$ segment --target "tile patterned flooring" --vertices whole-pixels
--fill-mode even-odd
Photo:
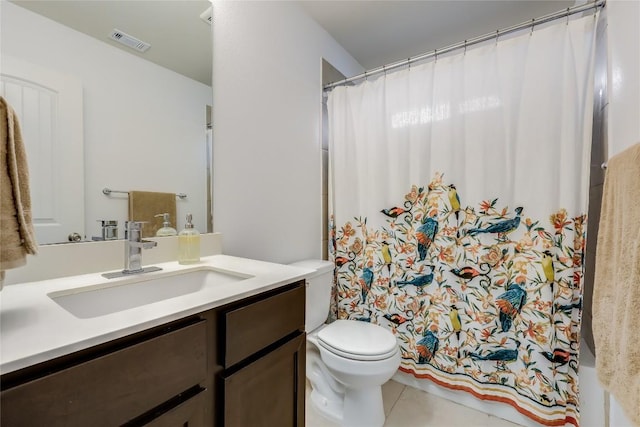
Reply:
[[[519,425],[452,402],[391,380],[382,386],[384,410],[386,417],[385,427],[518,427]],[[306,427],[339,427],[334,423],[327,420],[315,411],[307,398],[306,409]],[[310,386],[307,381],[307,396],[310,391]]]

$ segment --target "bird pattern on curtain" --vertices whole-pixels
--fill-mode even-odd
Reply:
[[[367,226],[367,217],[354,217],[351,221],[331,225],[332,255],[336,264],[336,281],[334,289],[334,316],[381,324],[396,334],[402,354],[401,370],[452,389],[463,390],[481,399],[508,403],[521,413],[544,425],[578,425],[578,351],[586,225],[586,215],[569,218],[565,209],[549,213],[549,218],[529,218],[526,206],[506,206],[490,195],[477,206],[465,205],[463,195],[458,194],[454,183],[446,183],[441,174],[437,173],[427,186],[414,185],[405,196],[399,195],[397,206],[380,206],[385,225],[378,228]]]

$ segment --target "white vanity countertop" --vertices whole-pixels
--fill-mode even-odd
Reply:
[[[0,292],[0,373],[3,374],[109,341],[250,296],[288,284],[312,274],[314,270],[224,255],[215,255],[202,258],[200,263],[185,266],[174,262],[156,264],[162,271],[108,280],[108,286],[123,284],[142,277],[151,278],[173,272],[210,267],[216,269],[249,275],[253,277],[231,283],[212,286],[199,291],[137,307],[97,317],[80,319],[71,314],[51,299],[48,293],[101,284],[107,281],[100,273],[82,275],[7,286]]]

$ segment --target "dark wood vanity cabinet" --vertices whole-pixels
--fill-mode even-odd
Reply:
[[[207,387],[207,322],[199,317],[192,317],[156,328],[4,375],[1,379],[0,424],[6,426],[99,426],[144,425],[178,408],[201,394],[211,394]],[[205,414],[205,405],[201,403],[193,411]]]
[[[218,425],[228,427],[286,427],[305,426],[305,384],[306,336],[304,332],[305,314],[305,287],[302,281],[294,285],[268,294],[263,294],[260,299],[247,300],[218,309],[216,318],[219,334],[225,338],[219,340],[216,363],[218,370],[216,377],[216,421]]]
[[[305,350],[304,315],[304,282],[300,281],[283,287],[68,355],[2,375],[0,379],[0,423],[2,427],[25,426],[151,426],[155,427],[256,426],[304,426]]]

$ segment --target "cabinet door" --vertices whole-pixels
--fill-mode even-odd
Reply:
[[[224,420],[223,425],[227,427],[275,427],[304,426],[305,415],[304,411],[305,391],[305,365],[306,335],[302,333],[274,350],[237,371],[229,375],[223,377]]]
[[[202,392],[183,402],[152,421],[143,425],[146,427],[206,427],[205,418],[206,404],[205,400],[206,394]]]

